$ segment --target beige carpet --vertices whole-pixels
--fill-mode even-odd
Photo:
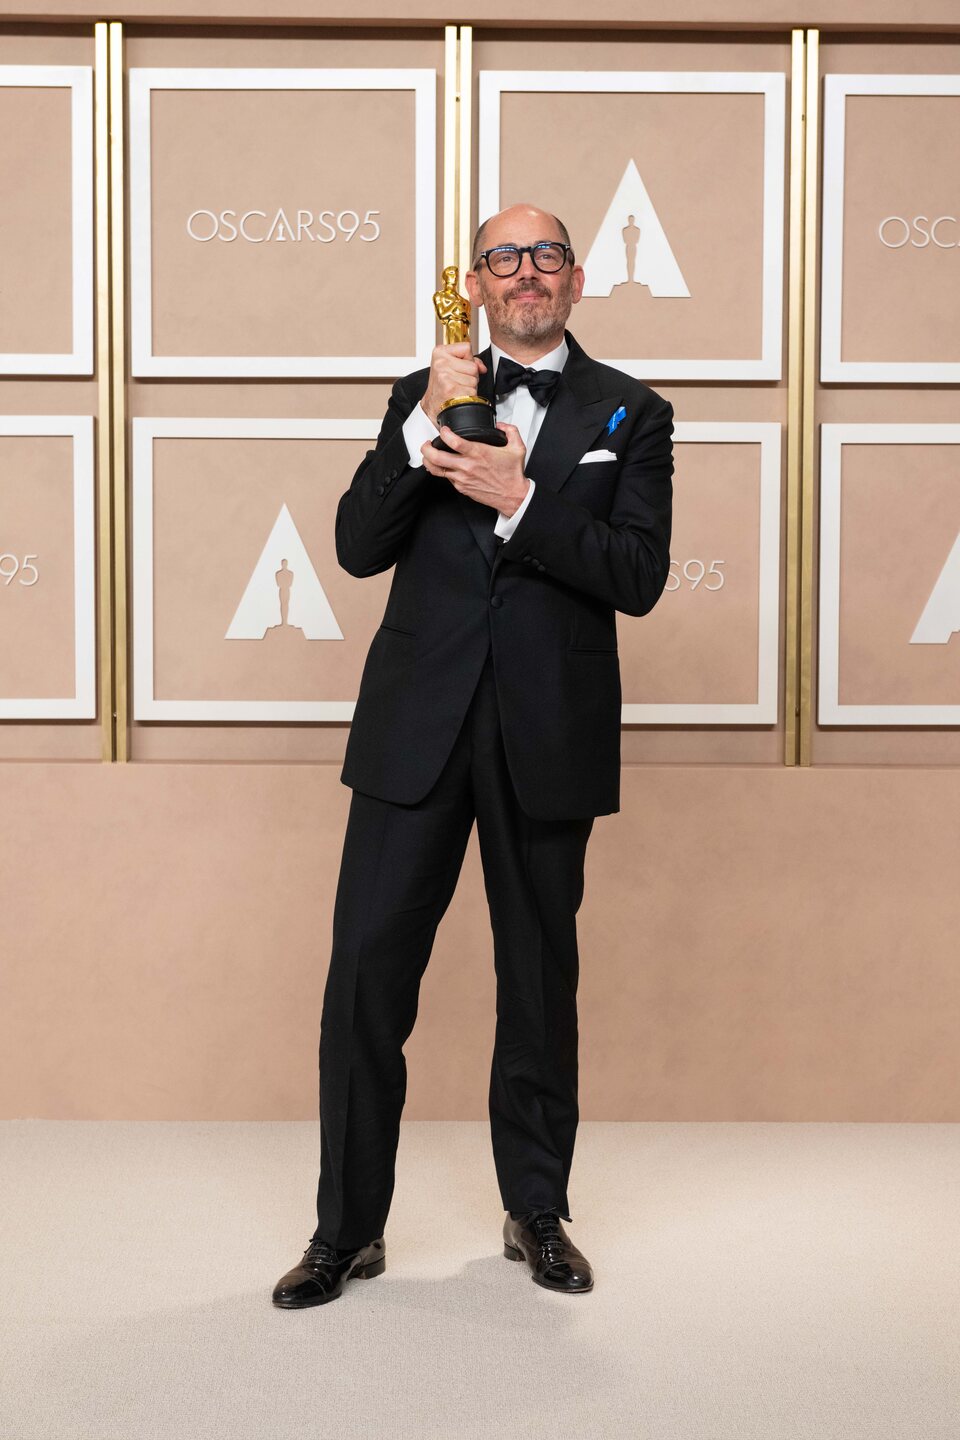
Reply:
[[[308,1437],[401,1440],[616,1440],[958,1440],[960,1423],[960,1126],[940,1124],[581,1124],[572,1178],[570,1234],[596,1266],[594,1293],[566,1298],[544,1292],[501,1253],[502,1212],[484,1123],[405,1123],[383,1277],[349,1284],[337,1302],[306,1312],[279,1312],[269,1304],[273,1281],[299,1259],[313,1228],[318,1128],[304,1123],[135,1123],[14,1121],[0,1125],[4,1203],[0,1242],[1,1440],[297,1440]]]

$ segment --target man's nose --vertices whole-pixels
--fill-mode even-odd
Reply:
[[[521,276],[539,276],[539,272],[534,264],[531,252],[526,252],[521,255],[521,263],[519,271]]]

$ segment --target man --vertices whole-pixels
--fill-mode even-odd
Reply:
[[[584,855],[595,816],[619,810],[621,700],[615,611],[642,616],[656,604],[668,574],[672,482],[672,405],[642,383],[588,358],[564,326],[585,282],[563,225],[544,211],[519,204],[487,220],[477,235],[466,283],[471,303],[486,310],[493,345],[477,358],[466,343],[435,347],[430,367],[396,382],[378,440],[339,503],[336,525],[338,561],[361,578],[396,567],[383,619],[367,657],[341,779],[353,789],[334,915],[332,957],[324,994],[320,1050],[321,1157],[316,1231],[301,1262],[277,1282],[272,1299],[288,1309],[320,1304],[340,1296],[345,1279],[373,1277],[385,1268],[384,1238],[406,1082],[403,1046],[416,1020],[419,986],[440,920],[451,899],[475,817],[494,938],[498,1017],[489,1093],[492,1146],[504,1210],[504,1255],[526,1263],[537,1284],[568,1294],[592,1289],[592,1268],[569,1238],[567,1186],[578,1119],[576,913],[582,900]],[[464,441],[444,426],[449,454],[432,447],[440,405],[477,388],[493,401],[509,442],[502,449]]]

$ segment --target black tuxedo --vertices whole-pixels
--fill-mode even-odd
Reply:
[[[449,482],[411,465],[401,426],[427,388],[425,369],[396,382],[375,450],[365,458],[337,509],[336,540],[340,564],[358,578],[396,567],[385,614],[369,650],[341,779],[354,790],[344,844],[321,1026],[320,1063],[321,1160],[316,1234],[340,1248],[361,1246],[382,1234],[393,1191],[395,1155],[406,1089],[405,1042],[415,1024],[420,982],[476,820],[494,941],[498,1016],[488,1095],[494,1158],[505,1210],[555,1209],[568,1220],[567,1185],[578,1118],[576,913],[582,900],[585,852],[594,817],[619,809],[620,688],[615,610],[644,615],[658,599],[668,574],[671,503],[671,405],[643,384],[588,358],[568,334],[569,356],[525,467],[537,488],[508,542],[495,537],[496,511],[460,494]],[[581,464],[585,452],[609,448],[614,458]],[[626,417],[611,431],[607,424],[622,406]],[[482,389],[491,395],[490,352]]]
[[[515,532],[505,544],[493,534],[498,512],[457,492],[450,482],[410,465],[401,424],[426,391],[426,369],[396,382],[375,450],[369,453],[337,507],[336,538],[339,563],[354,576],[368,576],[396,566],[385,614],[367,657],[341,779],[348,786],[396,803],[411,804],[427,794],[451,750],[489,649],[493,652],[505,747],[520,803],[528,814],[541,818],[597,816],[619,810],[621,697],[615,611],[642,616],[656,604],[668,575],[672,484],[672,406],[643,383],[590,359],[568,333],[569,357],[525,468],[537,488]],[[580,464],[583,454],[599,448],[612,450],[616,459]],[[493,398],[489,349],[480,391]],[[621,405],[627,416],[610,435],[606,426]]]

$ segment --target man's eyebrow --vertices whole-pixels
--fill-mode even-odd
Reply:
[[[522,248],[519,242],[513,241],[502,241],[485,249],[510,248]],[[548,237],[531,242],[532,245],[549,244],[563,244],[564,242],[558,238],[554,237]]]

